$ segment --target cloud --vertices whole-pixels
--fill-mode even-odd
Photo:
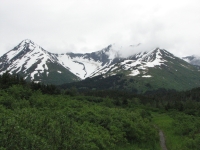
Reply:
[[[123,47],[120,52],[125,56],[141,50],[150,50],[158,47],[166,49],[175,54],[180,56],[196,54],[200,56],[200,27],[200,8],[199,10],[200,0],[195,0],[191,1],[187,0],[170,0],[166,1],[154,0],[150,1],[146,0],[135,1],[129,0],[122,1],[118,0],[87,0],[83,1],[77,0],[70,1],[62,0],[55,0],[41,1],[37,0],[33,1],[21,0],[16,1],[10,0],[0,0],[0,19],[1,17],[0,31],[1,35],[0,40],[0,55],[11,49],[24,39],[30,39],[48,51],[57,53],[74,52],[80,52],[82,53],[96,51],[104,48],[111,44],[115,43],[119,47]],[[138,48],[131,48],[128,46],[137,44],[142,43]]]

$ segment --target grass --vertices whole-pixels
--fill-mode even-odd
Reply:
[[[165,113],[156,113],[154,112],[152,113],[153,119],[154,124],[158,126],[163,132],[165,136],[166,141],[166,145],[169,150],[186,150],[185,146],[184,148],[184,143],[186,142],[184,138],[184,137],[179,136],[174,134],[174,130],[172,122],[173,122],[173,118],[172,117],[171,118],[169,114]]]
[[[158,142],[157,147],[151,148],[150,148],[146,146],[144,145],[146,144],[142,145],[131,145],[131,144],[127,146],[123,147],[124,146],[120,147],[119,147],[116,149],[114,150],[161,150],[159,143]]]

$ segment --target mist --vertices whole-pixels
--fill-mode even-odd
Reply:
[[[111,44],[116,44],[116,49],[120,51],[121,55],[125,57],[141,51],[148,51],[159,47],[167,50],[177,56],[200,55],[200,2],[199,0],[195,0],[191,1],[187,0],[172,0],[164,1],[154,0],[150,1],[146,0],[136,1],[129,0],[125,1],[101,0],[102,1],[90,0],[83,1],[75,0],[73,1],[57,0],[42,1],[38,0],[32,1],[20,0],[16,1],[10,0],[0,0],[0,16],[1,20],[0,29],[0,55],[2,55],[11,49],[25,39],[30,39],[48,51],[54,53],[64,53],[68,52],[81,53],[87,53],[100,50]],[[141,46],[129,46],[138,44],[141,43]]]

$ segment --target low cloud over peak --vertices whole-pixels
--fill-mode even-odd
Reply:
[[[161,1],[157,0],[147,1],[149,0],[133,1],[129,0],[125,1],[117,1],[107,0],[97,1],[87,0],[83,2],[76,0],[72,1],[58,0],[41,1],[37,0],[33,1],[20,0],[16,1],[10,0],[0,0],[0,16],[1,20],[0,29],[1,36],[0,51],[0,56],[11,49],[23,39],[28,38],[32,40],[45,49],[54,53],[77,52],[85,53],[99,50],[114,42],[121,55],[128,55],[135,52],[152,50],[157,47],[166,49],[176,55],[183,56],[195,54],[200,55],[200,27],[200,8],[199,10],[200,0],[195,0],[191,1],[187,0],[184,1],[176,0]],[[141,46],[129,46],[132,45],[136,45],[141,42]]]

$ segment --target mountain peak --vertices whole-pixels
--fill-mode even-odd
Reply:
[[[8,52],[1,57],[0,58],[0,72],[2,73],[8,70],[12,73],[19,73],[23,75],[26,79],[31,80],[38,81],[47,80],[54,80],[55,74],[59,76],[63,75],[60,81],[62,80],[66,81],[65,77],[64,72],[68,72],[70,75],[70,80],[73,81],[89,77],[93,77],[99,75],[112,75],[125,72],[128,76],[149,77],[154,76],[148,73],[149,68],[155,68],[160,69],[168,65],[167,63],[177,59],[174,55],[164,49],[158,47],[150,51],[143,51],[128,57],[121,57],[120,52],[124,52],[121,50],[125,50],[131,46],[125,47],[119,46],[116,44],[111,44],[101,50],[95,52],[82,54],[72,53],[59,54],[50,53],[29,39],[25,39],[13,49]],[[141,44],[133,45],[131,47],[138,46]]]
[[[36,47],[40,47],[34,43],[34,42],[29,39],[26,39],[24,40],[11,50],[12,51],[29,51],[35,49]]]
[[[33,41],[29,39],[26,39],[21,42],[28,43],[35,43]]]
[[[33,41],[29,39],[27,39],[23,40],[21,43],[20,42],[18,46],[15,47],[25,46],[32,45],[36,45]]]
[[[26,39],[22,41],[19,45],[21,46],[28,47],[33,46],[34,47],[39,46],[33,42],[33,41],[29,39]]]

